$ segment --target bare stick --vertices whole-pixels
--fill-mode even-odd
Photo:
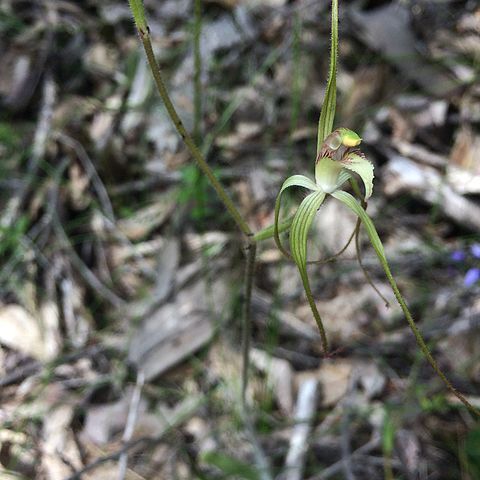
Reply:
[[[20,209],[37,174],[40,163],[44,158],[50,133],[54,106],[57,98],[56,90],[56,86],[51,74],[47,72],[43,85],[42,98],[39,116],[33,140],[32,153],[28,161],[26,176],[23,186],[9,201],[0,220],[0,225],[7,228],[14,224]]]
[[[200,397],[191,399],[186,406],[179,411],[165,428],[155,436],[147,436],[132,440],[123,445],[118,451],[112,453],[99,458],[81,469],[64,480],[81,480],[84,474],[94,470],[103,464],[117,459],[124,453],[141,446],[146,447],[155,445],[162,441],[165,435],[169,433],[183,423],[193,415],[204,402],[205,398],[202,396],[198,396]]]
[[[139,371],[137,375],[136,385],[132,394],[127,420],[122,440],[123,444],[130,441],[133,434],[135,424],[137,419],[141,396],[141,391],[144,385],[145,377],[143,372]],[[119,467],[118,480],[124,480],[126,475],[128,460],[128,449],[120,454],[119,463]]]
[[[318,388],[318,379],[312,378],[304,381],[301,385],[299,391],[295,414],[295,426],[293,430],[285,465],[286,470],[283,476],[280,476],[281,480],[302,480],[305,462],[305,458],[308,448],[312,420],[315,414]]]

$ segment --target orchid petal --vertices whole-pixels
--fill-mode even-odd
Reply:
[[[288,188],[296,186],[306,188],[317,192],[318,188],[312,180],[305,176],[301,175],[294,175],[285,180],[277,196],[275,207],[274,230],[274,238],[278,248],[286,257],[291,258],[290,254],[283,246],[281,242],[279,234],[280,232],[279,218],[281,203],[281,198],[284,191]]]
[[[339,176],[343,166],[342,164],[327,157],[323,157],[316,163],[315,168],[315,179],[317,186],[321,189],[326,193],[331,193],[337,188]]]
[[[362,156],[354,153],[349,153],[344,159],[339,162],[344,168],[354,172],[358,174],[361,178],[365,186],[365,201],[372,195],[373,189],[374,168],[373,164]]]
[[[307,246],[308,234],[314,218],[317,211],[325,199],[325,193],[321,191],[316,191],[307,196],[302,202],[297,211],[291,226],[290,237],[290,247],[294,261],[297,264],[308,301],[320,332],[323,348],[326,354],[328,351],[328,343],[321,318],[316,306],[310,286],[307,271]]]

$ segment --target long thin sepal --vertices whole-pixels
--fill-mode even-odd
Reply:
[[[287,258],[291,258],[290,254],[285,248],[282,244],[279,236],[280,232],[279,218],[280,212],[282,193],[287,189],[294,186],[306,188],[310,190],[315,191],[319,189],[314,182],[310,179],[302,175],[294,175],[285,180],[277,196],[275,207],[274,230],[274,238],[278,248]]]
[[[307,271],[307,246],[308,234],[314,218],[317,211],[325,199],[325,192],[317,191],[310,194],[303,200],[296,213],[291,227],[290,236],[290,247],[292,255],[299,270],[306,295],[311,309],[319,329],[323,348],[325,355],[328,355],[328,343],[325,331],[320,315],[316,306],[310,286]]]
[[[331,194],[336,198],[343,203],[355,213],[360,218],[365,227],[371,243],[378,257],[397,300],[403,312],[421,350],[427,360],[449,390],[465,405],[470,412],[480,417],[480,411],[475,407],[454,387],[440,368],[432,355],[411,314],[392,274],[386,257],[384,249],[373,222],[365,211],[353,196],[346,192],[342,191],[338,191]]]

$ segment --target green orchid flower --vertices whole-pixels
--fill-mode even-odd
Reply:
[[[294,175],[285,180],[277,198],[275,209],[274,237],[279,248],[287,257],[292,258],[297,264],[308,299],[322,338],[324,353],[328,354],[328,344],[322,321],[314,302],[307,275],[307,236],[315,215],[328,195],[340,200],[359,215],[358,209],[363,210],[362,206],[348,193],[340,188],[356,174],[360,177],[364,184],[365,192],[363,199],[366,203],[373,191],[374,168],[372,163],[366,159],[358,147],[362,139],[354,132],[346,128],[340,128],[327,135],[321,146],[319,154],[315,163],[315,181],[303,175]],[[278,228],[282,194],[290,187],[300,187],[305,188],[311,192],[302,202],[294,216],[290,229],[290,253],[283,245],[280,239]]]
[[[317,140],[317,157],[315,163],[315,181],[303,175],[294,175],[285,180],[276,199],[273,237],[278,247],[284,255],[294,260],[297,265],[311,310],[318,326],[325,355],[328,356],[328,342],[321,318],[314,300],[307,273],[307,243],[308,233],[317,212],[328,195],[338,200],[357,215],[358,219],[354,233],[356,237],[357,257],[368,281],[375,287],[371,282],[368,274],[363,268],[359,253],[358,233],[360,224],[364,225],[366,232],[385,273],[386,277],[422,352],[434,370],[451,392],[474,414],[480,417],[480,411],[469,402],[451,383],[436,362],[424,340],[414,320],[391,272],[382,243],[372,221],[366,212],[367,201],[373,193],[373,166],[360,151],[361,138],[354,132],[346,128],[333,129],[336,106],[336,87],[338,44],[338,0],[332,0],[332,30],[329,75],[324,101],[320,115]],[[291,221],[289,242],[290,252],[281,244],[280,233],[288,230],[287,222],[279,222],[281,199],[284,191],[293,186],[305,188],[311,192],[304,198]],[[348,180],[359,200],[341,188]],[[363,199],[355,177],[359,177],[363,182],[365,191]],[[346,246],[341,250],[332,259],[336,257],[345,250]],[[347,244],[352,240],[353,234]]]
[[[284,182],[276,200],[274,225],[254,234],[243,217],[237,209],[222,185],[216,178],[201,152],[185,128],[169,96],[154,54],[142,0],[128,0],[158,91],[177,130],[203,173],[208,179],[239,229],[248,239],[248,251],[246,269],[243,340],[242,339],[243,363],[242,400],[244,404],[248,374],[250,326],[249,310],[252,288],[256,246],[258,242],[269,238],[273,235],[280,250],[296,262],[310,306],[319,328],[324,352],[328,355],[328,343],[321,319],[313,298],[307,274],[307,236],[316,213],[328,195],[340,201],[358,216],[357,225],[347,245],[355,234],[358,259],[362,267],[358,250],[358,231],[360,224],[364,225],[370,241],[382,266],[389,283],[422,352],[432,367],[448,388],[473,414],[480,417],[480,411],[469,402],[449,381],[434,359],[411,315],[409,310],[392,274],[380,239],[373,223],[365,210],[367,201],[373,192],[373,166],[360,151],[361,138],[354,132],[345,128],[333,129],[336,106],[336,87],[338,43],[338,0],[332,0],[332,28],[329,76],[318,127],[317,146],[317,155],[315,163],[315,181],[303,175],[293,175]],[[279,222],[281,199],[285,190],[293,186],[305,188],[311,192],[302,202],[292,219]],[[290,230],[290,252],[284,248],[280,240],[280,233]],[[341,188],[348,180],[357,198]],[[363,181],[365,191],[363,196],[356,181],[356,175]],[[345,250],[346,246],[333,257],[335,258]]]

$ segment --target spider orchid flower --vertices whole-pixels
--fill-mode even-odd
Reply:
[[[371,221],[358,201],[350,194],[340,188],[356,174],[363,181],[365,192],[364,197],[365,203],[372,194],[373,188],[374,168],[371,162],[367,160],[358,147],[362,139],[354,132],[346,128],[338,128],[325,138],[321,147],[315,163],[315,181],[303,175],[294,175],[285,180],[277,197],[275,209],[274,237],[277,244],[282,253],[295,261],[299,270],[306,293],[320,332],[325,353],[328,351],[328,344],[321,319],[313,299],[307,275],[307,236],[315,216],[328,194],[342,202],[355,212],[363,222],[372,225],[375,239],[374,245],[379,249],[379,253],[384,256],[383,248]],[[311,192],[303,200],[293,218],[290,230],[290,253],[282,244],[279,235],[279,219],[282,195],[289,187],[303,187]]]

